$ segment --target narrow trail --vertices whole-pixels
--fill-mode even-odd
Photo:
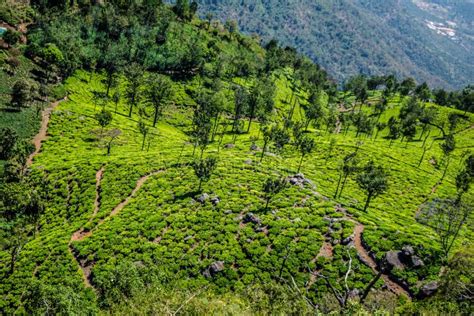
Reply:
[[[347,210],[339,205],[337,205],[335,210],[344,214],[345,215],[341,219],[351,222],[355,224],[353,235],[353,246],[356,250],[359,258],[363,263],[372,269],[375,274],[379,273],[377,264],[373,258],[370,255],[363,242],[362,236],[364,229],[364,225],[352,218],[351,214],[348,213]],[[398,296],[403,295],[410,299],[411,295],[399,284],[390,279],[389,275],[385,273],[382,273],[382,279],[389,290]],[[333,257],[333,246],[326,240],[321,247],[318,254],[311,262],[314,264],[319,257],[325,257],[329,259]],[[318,274],[322,272],[319,270],[310,271],[310,277],[306,287],[308,289],[316,282]]]
[[[130,203],[131,199],[136,195],[138,191],[150,177],[151,177],[164,171],[162,170],[158,170],[143,176],[138,180],[135,187],[125,200],[124,200],[115,207],[108,216],[99,221],[97,225],[91,231],[85,231],[83,227],[76,231],[72,234],[68,246],[68,250],[79,266],[85,287],[93,288],[93,287],[90,281],[91,272],[95,262],[90,262],[86,259],[79,259],[75,253],[71,243],[78,241],[81,241],[90,236],[91,236],[93,231],[98,229],[98,227],[111,218],[119,213],[126,205]],[[96,216],[100,208],[100,201],[101,183],[105,168],[103,165],[96,174],[96,197],[94,203],[94,209],[92,217],[89,219],[89,223]]]
[[[316,262],[318,258],[323,257],[330,259],[334,258],[333,257],[333,247],[330,242],[324,241],[317,255],[311,260],[311,264]],[[310,277],[308,283],[307,281],[306,289],[308,289],[316,282],[318,274],[322,271],[318,270],[313,270],[315,271],[310,271]]]
[[[47,131],[50,118],[52,111],[58,106],[60,102],[67,100],[67,97],[64,98],[51,103],[47,108],[42,111],[42,117],[41,126],[39,131],[34,137],[32,141],[35,147],[35,151],[28,157],[26,164],[27,166],[31,166],[33,159],[40,151],[42,142],[46,139],[47,135]]]
[[[379,273],[377,264],[374,259],[370,256],[368,252],[364,246],[362,239],[362,235],[364,230],[364,226],[360,223],[353,221],[356,225],[354,229],[354,246],[357,251],[360,260],[373,270],[374,273]],[[397,295],[403,295],[410,299],[411,295],[399,284],[391,280],[388,274],[382,272],[382,278],[385,284],[389,290]]]
[[[103,165],[96,174],[96,197],[94,203],[94,211],[91,220],[96,216],[100,208],[101,190],[101,183],[103,176],[105,168]]]

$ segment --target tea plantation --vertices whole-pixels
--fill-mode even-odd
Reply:
[[[130,315],[195,314],[258,315],[281,314],[468,314],[472,310],[473,238],[472,213],[474,168],[473,87],[457,91],[434,90],[409,78],[356,76],[338,88],[324,70],[296,52],[273,41],[261,46],[257,39],[238,34],[234,24],[196,18],[195,2],[179,1],[173,5],[144,1],[64,4],[46,1],[5,11],[8,36],[0,41],[2,66],[0,136],[0,315],[85,315],[108,314]],[[30,22],[25,24],[20,13],[27,9]]]
[[[34,291],[48,291],[35,288],[37,283],[71,288],[72,299],[89,301],[87,308],[111,308],[125,296],[133,300],[136,283],[152,287],[154,282],[197,291],[204,288],[219,295],[234,291],[239,294],[255,284],[267,284],[282,280],[299,289],[307,300],[316,302],[329,295],[324,278],[338,279],[346,274],[348,258],[353,262],[348,287],[362,290],[375,273],[360,260],[352,243],[342,245],[342,241],[354,234],[355,225],[363,225],[363,243],[377,261],[389,250],[399,250],[410,244],[425,264],[420,268],[394,269],[393,274],[409,296],[416,296],[422,284],[438,278],[441,264],[435,255],[440,251],[433,230],[417,222],[416,217],[420,205],[427,199],[450,196],[456,192],[454,178],[465,150],[473,147],[472,115],[460,128],[455,140],[463,146],[453,152],[446,178],[439,184],[444,170],[433,165],[432,160],[443,158],[436,135],[429,139],[433,143],[419,166],[421,141],[402,143],[384,139],[385,130],[380,131],[378,138],[355,137],[355,131],[334,133],[311,129],[306,133],[316,140],[316,149],[304,159],[302,169],[304,181],[292,182],[273,198],[266,210],[262,186],[268,177],[295,177],[300,159],[298,151],[290,144],[278,153],[271,148],[260,162],[262,141],[257,123],[250,132],[238,136],[234,143],[232,134],[218,135],[205,151],[204,156],[217,157],[217,168],[200,192],[191,164],[197,157],[186,133],[191,127],[193,105],[187,104],[193,99],[183,91],[199,89],[196,82],[173,82],[173,89],[178,93],[155,129],[151,127],[146,146],[142,151],[142,136],[137,129],[138,113],[126,117],[128,106],[119,102],[116,113],[112,101],[104,104],[104,108],[114,113],[109,129],[120,129],[122,133],[112,146],[110,156],[91,133],[99,128],[94,116],[103,107],[94,104],[93,91],[105,90],[100,76],[78,71],[65,82],[68,96],[52,113],[47,137],[32,166],[33,177],[42,178],[47,184],[48,204],[38,224],[38,233],[21,251],[14,271],[2,284],[3,310],[10,312],[25,312],[24,306]],[[352,178],[348,179],[341,197],[334,199],[341,159],[356,148],[363,162],[373,160],[389,171],[389,188],[385,194],[375,199],[366,212],[361,211],[365,195]],[[381,120],[386,120],[401,109],[398,100],[393,99]],[[276,73],[277,91],[284,91],[287,83],[283,73]],[[472,238],[472,230],[462,230],[456,248]],[[285,111],[284,94],[278,93],[275,101],[279,112]],[[381,278],[374,287],[385,291],[384,282]],[[330,242],[331,251],[321,254],[321,249]],[[442,116],[455,111],[439,107]],[[2,252],[2,262],[8,262],[8,253]],[[124,87],[126,79],[122,78],[117,90]],[[8,267],[3,265],[2,275],[6,275]],[[122,209],[116,207],[125,200]]]

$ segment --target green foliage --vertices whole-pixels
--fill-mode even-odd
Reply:
[[[23,301],[24,307],[23,312],[32,315],[55,314],[93,314],[97,313],[97,309],[91,296],[86,296],[70,287],[61,284],[51,285],[45,284],[40,281],[34,280],[28,287],[24,295]]]
[[[415,293],[421,281],[440,278],[439,248],[430,229],[415,221],[413,213],[429,193],[449,197],[456,191],[453,180],[458,171],[456,165],[446,166],[446,182],[432,190],[441,173],[427,159],[418,164],[421,149],[412,138],[403,147],[396,143],[391,145],[382,137],[361,143],[359,132],[370,135],[376,118],[381,130],[390,117],[413,116],[422,123],[416,106],[399,107],[407,101],[396,93],[397,81],[390,76],[380,79],[385,91],[367,91],[357,112],[341,115],[337,106],[340,95],[323,70],[291,49],[269,44],[264,52],[255,41],[217,22],[207,25],[195,17],[176,18],[170,7],[158,1],[104,3],[99,6],[80,1],[72,11],[67,3],[46,3],[35,28],[30,29],[28,50],[45,69],[43,80],[52,82],[81,69],[56,88],[69,95],[51,114],[47,136],[31,167],[24,167],[32,147],[25,141],[20,141],[6,167],[5,185],[1,185],[1,239],[0,264],[0,309],[8,314],[44,312],[47,305],[55,313],[158,313],[272,313],[279,314],[314,313],[316,303],[324,314],[333,310],[322,279],[313,279],[313,271],[323,271],[340,291],[349,252],[340,242],[354,233],[355,223],[364,224],[364,243],[378,261],[388,251],[413,244],[426,267],[394,272]],[[390,186],[366,214],[357,209],[365,188],[358,187],[355,172],[359,170],[357,156],[369,156],[385,169],[391,169]],[[472,146],[472,115],[426,103],[440,112],[428,121],[443,128],[455,112],[460,116],[452,136],[466,147]],[[373,278],[372,272],[350,249],[355,269],[349,281],[351,287],[360,290]],[[286,175],[300,166],[306,156],[305,177],[293,185],[271,175]],[[270,142],[274,142],[276,155],[269,153],[264,165],[255,162],[259,149],[254,145],[263,136],[262,159]],[[431,135],[431,147],[422,145],[428,156],[440,158],[439,135]],[[336,243],[331,255],[319,256],[326,235]],[[194,174],[201,183],[211,181],[200,198],[196,200]],[[328,198],[335,188],[338,175],[346,194],[335,199]],[[304,135],[301,120],[306,117],[316,123]],[[272,212],[258,212],[263,198],[272,205]],[[210,275],[206,272],[217,262],[223,262],[223,269]],[[106,117],[104,128],[98,133],[96,115]],[[470,240],[471,229],[462,229],[458,240]],[[57,65],[48,64],[42,50],[46,47],[55,57],[47,57]],[[413,124],[415,137],[426,132],[420,124]],[[455,147],[450,156],[457,158],[465,154]],[[9,80],[2,80],[2,88],[9,96]],[[196,161],[193,149],[201,146],[201,158]],[[374,295],[384,295],[381,280]],[[345,101],[354,101],[354,94],[344,94]],[[19,72],[29,64],[20,58]],[[384,110],[374,108],[383,98]],[[58,14],[45,9],[52,4]],[[362,311],[362,306],[354,305],[351,310]],[[327,127],[326,132],[318,129],[323,122]],[[117,114],[109,122],[111,109]],[[247,122],[249,133],[242,133]],[[96,291],[86,288],[88,281]],[[472,198],[468,190],[465,200]],[[96,104],[103,108],[97,113]]]
[[[196,176],[199,180],[199,184],[198,191],[201,191],[202,183],[203,182],[208,182],[210,179],[212,174],[216,168],[217,166],[217,159],[214,157],[207,157],[209,158],[202,159],[193,163],[193,168]]]
[[[426,20],[437,22],[441,9],[445,20],[456,22],[456,36],[467,39],[471,36],[470,23],[460,16],[472,14],[472,4],[465,1],[454,2],[450,1],[437,2],[432,6],[419,6],[406,2],[336,1],[311,0],[299,1],[293,0],[276,2],[267,0],[261,1],[257,4],[238,0],[222,0],[218,1],[199,1],[202,15],[211,11],[215,17],[223,21],[227,20],[231,11],[233,17],[238,17],[239,28],[246,34],[256,33],[273,48],[272,38],[278,40],[282,47],[290,46],[310,57],[324,68],[340,83],[355,75],[362,74],[373,76],[394,73],[398,78],[410,76],[421,82],[426,81],[435,86],[453,89],[460,88],[473,81],[473,67],[470,53],[473,49],[473,41],[466,40],[468,47],[456,46],[445,36],[441,36],[435,31],[427,30]],[[289,48],[276,52],[268,66],[287,65],[289,51],[293,50]],[[291,18],[292,28],[282,28],[281,23]],[[391,18],[390,23],[379,23],[388,16]]]
[[[109,125],[111,123],[113,116],[112,118],[112,113],[104,109],[95,115],[95,118],[102,129]]]
[[[268,178],[265,182],[262,189],[265,195],[266,205],[265,204],[265,209],[267,209],[271,199],[277,194],[283,190],[284,190],[287,185],[287,180],[284,178]]]
[[[2,38],[8,45],[13,46],[17,44],[20,39],[21,34],[20,33],[16,31],[11,29],[7,29],[7,30],[2,36]]]
[[[447,199],[435,199],[423,205],[421,212],[417,216],[418,220],[432,228],[436,233],[443,252],[445,261],[449,260],[449,255],[452,248],[459,235],[461,229],[469,219],[472,212],[472,206],[463,204],[458,201]]]
[[[16,82],[12,88],[11,99],[11,105],[16,108],[19,109],[23,107],[27,107],[32,99],[34,91],[34,86],[27,80],[23,79]]]
[[[363,211],[366,211],[372,198],[376,197],[381,194],[382,194],[388,190],[388,180],[387,182],[388,175],[382,167],[375,165],[373,161],[370,161],[362,170],[362,172],[357,176],[356,180],[358,184],[361,188],[367,192],[367,199]]]
[[[145,100],[153,106],[155,114],[154,113],[153,127],[155,127],[159,117],[162,116],[163,108],[166,104],[172,97],[173,93],[171,80],[167,77],[159,75],[153,75],[148,78],[149,84],[148,82],[147,89],[145,95]]]
[[[8,127],[7,127],[0,129],[0,159],[4,160],[8,159],[12,156],[14,147],[15,147],[18,137],[18,136],[14,130]]]

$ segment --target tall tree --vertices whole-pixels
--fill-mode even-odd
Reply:
[[[424,83],[423,83],[415,88],[415,94],[422,102],[426,102],[430,100],[431,98],[431,91],[429,87],[425,81]]]
[[[153,127],[155,127],[158,120],[161,115],[166,104],[171,98],[173,94],[172,81],[167,77],[162,75],[156,74],[151,74],[148,80],[147,88],[145,92],[145,101],[153,106],[154,112]]]
[[[417,218],[421,222],[427,225],[433,229],[437,235],[444,255],[443,259],[447,263],[452,248],[456,241],[462,228],[469,219],[472,212],[472,207],[458,203],[454,200],[450,199],[435,199],[427,203],[422,206]]]
[[[108,111],[104,109],[100,111],[102,112],[96,113],[95,118],[100,126],[101,126],[101,130],[103,131],[103,129],[111,123],[112,119],[112,114]]]
[[[265,182],[263,186],[263,189],[266,203],[265,205],[265,209],[268,209],[268,206],[270,202],[273,197],[284,189],[287,185],[287,180],[284,178],[268,178]]]
[[[468,191],[471,185],[474,180],[474,155],[472,154],[465,160],[464,164],[463,169],[461,169],[456,177],[456,184],[457,192],[456,203],[459,203],[461,201],[462,195]]]
[[[319,119],[324,119],[325,113],[325,107],[327,106],[327,102],[325,102],[323,94],[321,91],[313,91],[310,96],[308,102],[304,107],[306,120],[305,127],[306,132],[311,123]]]
[[[143,69],[138,63],[133,63],[125,68],[125,74],[127,78],[126,91],[127,100],[130,107],[128,117],[132,117],[133,107],[137,105],[138,101],[139,90],[141,85],[141,81],[143,77]]]
[[[369,206],[372,199],[385,192],[388,188],[388,175],[382,167],[375,165],[373,161],[370,161],[363,169],[362,173],[357,176],[356,180],[360,188],[366,191],[367,197],[364,207],[363,211],[365,212]]]
[[[274,106],[274,96],[275,86],[273,82],[268,78],[258,80],[251,89],[248,100],[249,123],[247,128],[247,132],[249,132],[251,127],[252,121],[257,117],[262,121],[266,121],[271,114],[273,110]]]
[[[340,173],[336,190],[334,195],[334,199],[335,198],[342,196],[342,193],[346,183],[348,177],[359,169],[359,160],[357,156],[357,151],[349,154],[344,157],[340,168]],[[342,182],[342,187],[341,184],[341,180]]]
[[[16,131],[9,127],[5,127],[0,129],[0,159],[5,160],[9,159],[12,156],[14,148],[17,142],[18,138]]]
[[[11,94],[11,104],[18,109],[28,106],[32,99],[32,89],[33,89],[32,85],[30,81],[26,79],[19,79],[18,81],[14,83]]]
[[[366,77],[362,75],[358,75],[353,77],[349,79],[345,86],[345,90],[351,91],[355,98],[355,102],[359,101],[362,107],[363,103],[367,100],[368,96],[367,85],[367,79]],[[354,103],[354,110],[356,105]]]
[[[249,102],[249,94],[247,90],[243,87],[240,86],[236,88],[234,95],[234,114],[232,132],[236,134],[241,132],[240,131],[240,120],[245,112],[248,106]]]
[[[447,135],[443,143],[439,144],[443,152],[445,161],[445,169],[442,176],[441,181],[443,180],[447,172],[449,166],[451,153],[454,151],[456,145],[455,140],[453,134],[448,134],[450,135]]]
[[[272,138],[272,129],[270,126],[266,125],[261,125],[260,130],[263,136],[264,145],[263,146],[261,155],[260,160],[260,162],[262,162],[268,145]]]
[[[201,159],[193,163],[193,168],[195,172],[195,175],[198,177],[199,181],[198,191],[201,191],[202,185],[203,182],[207,182],[209,181],[212,174],[217,166],[217,159],[213,157],[207,157],[209,158]]]
[[[399,86],[399,91],[401,96],[404,97],[408,96],[413,93],[416,87],[416,83],[414,79],[412,78],[407,78],[403,80]]]
[[[149,131],[149,128],[141,119],[138,124],[138,130],[142,136],[142,145],[141,149],[143,152],[145,144],[147,136]]]
[[[212,113],[210,107],[209,109],[210,104],[208,103],[209,99],[208,97],[205,98],[201,97],[197,107],[194,112],[193,121],[193,130],[192,135],[194,146],[194,150],[198,145],[201,149],[201,159],[210,141],[210,138],[212,126]]]
[[[303,162],[304,157],[309,154],[313,151],[315,147],[315,143],[314,139],[308,136],[304,136],[301,141],[299,148],[301,155],[301,157],[298,168],[298,173],[300,172],[301,166]]]

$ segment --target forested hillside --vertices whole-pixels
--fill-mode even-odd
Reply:
[[[473,265],[474,91],[472,85],[450,92],[389,74],[375,76],[353,75],[341,89],[323,68],[292,48],[271,40],[263,46],[252,37],[239,33],[234,23],[222,23],[211,17],[199,19],[197,3],[181,0],[172,5],[156,1],[34,1],[30,3],[0,0],[2,33],[0,40],[0,79],[0,314],[10,315],[115,315],[212,314],[240,315],[299,314],[464,314],[472,309]]]
[[[228,20],[235,20],[242,31],[248,34],[259,34],[265,42],[275,37],[283,44],[295,47],[321,65],[335,78],[341,82],[356,74],[379,75],[393,73],[402,77],[412,76],[420,83],[426,81],[432,86],[452,89],[461,87],[473,82],[474,78],[473,54],[474,48],[474,4],[470,1],[431,1],[409,0],[405,1],[341,0],[334,1],[312,0],[295,1],[291,0],[266,0],[250,1],[226,0],[220,1],[198,0],[203,18],[209,12],[224,22]]]

